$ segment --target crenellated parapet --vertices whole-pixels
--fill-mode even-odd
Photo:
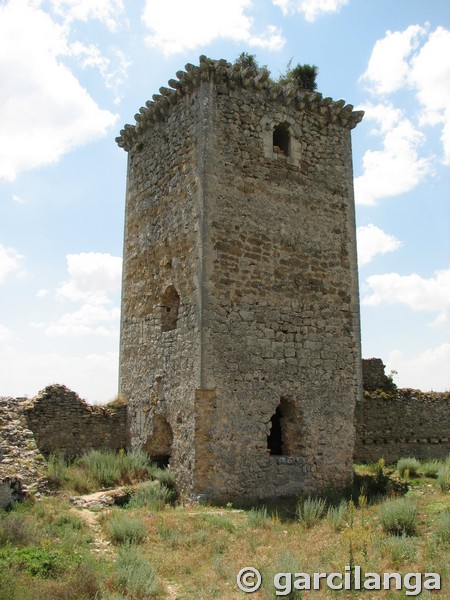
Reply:
[[[158,94],[153,94],[152,100],[148,100],[135,116],[135,125],[126,124],[116,139],[118,145],[128,151],[137,143],[144,132],[154,126],[157,122],[165,120],[171,113],[173,106],[200,87],[202,83],[213,82],[217,85],[224,86],[230,90],[250,90],[254,93],[265,95],[273,101],[275,100],[283,106],[294,108],[299,111],[315,112],[323,116],[325,123],[337,123],[349,129],[353,129],[363,119],[364,111],[355,111],[353,105],[346,104],[344,100],[335,101],[329,97],[323,97],[321,93],[304,90],[292,83],[284,85],[272,82],[266,69],[262,69],[256,75],[254,69],[237,64],[233,64],[223,59],[215,60],[202,55],[199,59],[199,66],[187,63],[184,70],[177,71],[176,78],[168,81],[168,87],[161,87]]]

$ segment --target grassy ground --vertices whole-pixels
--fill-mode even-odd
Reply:
[[[192,506],[175,502],[170,474],[145,465],[143,458],[119,458],[119,468],[111,468],[111,456],[105,462],[111,484],[128,484],[129,504],[95,511],[74,508],[67,499],[82,480],[89,481],[88,491],[93,491],[104,473],[100,456],[68,467],[61,459],[54,482],[59,491],[55,496],[27,502],[0,514],[0,600],[137,600],[151,598],[198,600],[256,598],[262,599],[277,598],[272,579],[277,572],[344,572],[345,567],[359,565],[363,572],[438,573],[442,576],[442,592],[423,591],[419,598],[438,597],[449,598],[450,496],[444,465],[400,464],[398,469],[385,469],[382,464],[356,467],[356,485],[352,500],[328,496],[324,504],[309,498],[268,507],[239,508],[232,506]],[[284,598],[344,598],[361,599],[408,598],[407,589],[396,591],[330,591],[323,583],[320,591],[296,591]],[[235,584],[238,570],[251,565],[262,573],[262,588],[254,594],[243,594]]]

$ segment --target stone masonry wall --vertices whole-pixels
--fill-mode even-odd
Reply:
[[[362,359],[362,368],[363,386],[366,391],[384,390],[386,391],[391,390],[395,387],[391,378],[385,375],[385,366],[380,358],[378,358]]]
[[[257,94],[253,90],[223,91],[212,86],[209,92],[210,119],[206,149],[211,165],[207,172],[208,203],[205,230],[207,297],[206,361],[207,387],[216,390],[216,408],[210,424],[210,445],[214,450],[214,468],[210,486],[226,495],[286,495],[317,490],[329,485],[344,486],[351,477],[354,401],[358,394],[359,321],[355,255],[350,130],[328,122],[322,114],[279,103],[279,99]],[[286,450],[271,455],[267,440],[273,425],[271,420],[278,407],[290,414],[290,433],[283,424]],[[275,123],[289,123],[290,151],[288,156],[268,151]]]
[[[200,66],[190,65],[140,109],[134,126],[126,125],[117,141],[129,153],[124,256],[120,374],[120,391],[129,403],[130,447],[156,450],[156,440],[162,440],[165,455],[172,432],[171,463],[181,489],[213,496],[281,496],[320,489],[331,483],[342,487],[352,478],[353,410],[360,387],[359,315],[350,130],[362,119],[362,114],[343,102],[269,82],[264,72],[256,74],[225,62],[200,57]],[[282,448],[270,447],[272,431],[279,427],[285,440]],[[274,128],[280,126],[289,138],[280,141],[284,151],[274,143]],[[164,312],[177,310],[176,318],[163,318]]]
[[[372,463],[383,457],[386,463],[395,463],[399,458],[412,456],[420,459],[443,458],[450,453],[450,393],[423,393],[417,390],[403,389],[391,396],[378,393],[364,393],[364,397],[357,401],[355,411],[355,425],[356,435],[354,457],[355,462]]]
[[[91,449],[110,448],[116,450],[127,446],[126,426],[126,405],[114,407],[89,405],[74,392],[62,385],[52,385],[47,387],[34,398],[22,403],[22,410],[29,428],[33,433],[36,444],[40,451],[45,455],[53,452],[60,451],[68,457],[78,456]]]

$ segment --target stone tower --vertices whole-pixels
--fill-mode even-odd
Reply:
[[[129,447],[146,450],[155,461],[171,464],[182,493],[201,493],[212,499],[285,496],[347,485],[352,477],[353,419],[355,400],[360,391],[360,333],[351,144],[350,130],[363,118],[350,104],[269,82],[265,71],[255,72],[201,56],[199,67],[189,64],[137,113],[135,126],[126,125],[116,142],[128,152],[128,165],[121,328],[120,391],[128,400]]]

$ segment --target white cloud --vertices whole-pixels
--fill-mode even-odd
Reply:
[[[39,298],[44,298],[49,295],[49,290],[45,289],[39,289],[36,295]]]
[[[106,25],[112,31],[116,31],[121,21],[121,17],[124,11],[123,0],[51,0],[51,3],[56,13],[70,21],[73,20],[86,21],[94,19],[98,20]]]
[[[21,263],[24,257],[17,252],[14,248],[9,248],[4,246],[0,243],[0,283],[2,283],[9,274],[13,273],[20,274],[21,270]]]
[[[13,202],[14,202],[18,204],[26,204],[26,200],[19,196],[15,194],[13,194],[12,198]]]
[[[217,39],[226,38],[240,42],[244,42],[252,46],[274,50],[281,48],[285,42],[280,30],[274,26],[269,26],[265,33],[256,34],[251,32],[253,22],[252,18],[245,14],[245,10],[251,8],[253,4],[251,0],[198,0],[166,0],[162,3],[158,0],[146,0],[142,20],[152,33],[147,39],[148,45],[161,49],[166,56],[208,44]]]
[[[389,104],[369,105],[364,107],[366,113],[364,119],[375,122],[375,127],[372,131],[373,134],[384,136],[382,150],[367,150],[363,157],[363,174],[354,180],[356,204],[372,205],[382,198],[393,196],[407,192],[414,188],[432,171],[431,160],[420,156],[419,149],[425,141],[425,137],[400,110]]]
[[[314,22],[316,19],[325,14],[338,12],[342,7],[348,4],[349,0],[272,0],[273,4],[280,7],[284,15],[292,14],[296,12],[304,14],[305,21]]]
[[[57,289],[57,293],[60,297],[69,299],[76,302],[86,302],[94,305],[98,305],[110,303],[109,294],[113,293],[120,289],[122,268],[122,259],[111,255],[107,253],[103,253],[87,252],[89,253],[71,254],[66,256],[69,280],[62,283]]]
[[[13,335],[12,331],[2,324],[0,322],[0,343],[4,343],[12,339]]]
[[[440,329],[441,328],[448,323],[448,314],[444,311],[440,313],[439,313],[437,317],[431,322],[430,321],[429,326],[436,329]]]
[[[450,269],[437,271],[434,277],[426,279],[416,274],[404,276],[394,273],[379,275],[374,275],[367,278],[366,282],[370,292],[363,300],[363,304],[373,306],[384,304],[403,304],[415,311],[445,311],[450,308]]]
[[[381,229],[372,224],[366,226],[362,226],[357,229],[358,261],[360,267],[370,262],[376,255],[391,252],[401,247],[402,243],[398,239],[391,235],[387,234]]]
[[[84,336],[117,337],[119,332],[120,310],[114,303],[114,296],[120,288],[121,284],[122,258],[105,253],[84,253],[67,255],[67,267],[69,278],[56,288],[56,295],[61,300],[68,300],[82,304],[76,311],[67,312],[50,323],[32,323],[33,327],[43,330],[46,335],[52,337],[77,337]],[[39,290],[37,295],[42,298],[47,297],[47,290]]]
[[[70,313],[66,313],[57,320],[49,325],[41,324],[34,324],[33,326],[39,328],[44,329],[46,335],[53,337],[77,337],[87,335],[92,335],[104,337],[117,337],[119,332],[120,308],[114,308],[110,309],[103,306],[85,304],[78,310]]]
[[[0,152],[0,178],[13,181],[19,172],[55,162],[65,153],[78,146],[102,137],[116,121],[116,116],[109,111],[100,109],[68,68],[61,63],[61,58],[70,54],[67,30],[53,21],[47,14],[26,0],[11,0],[0,6],[0,76],[2,83],[0,90],[0,137],[2,141]]]
[[[120,50],[116,48],[111,50],[112,58],[108,58],[102,53],[98,47],[92,44],[87,45],[77,41],[70,45],[70,52],[78,61],[82,68],[96,68],[100,74],[107,89],[112,90],[115,95],[114,100],[116,104],[122,99],[118,89],[122,88],[127,78],[128,67],[132,64],[126,58],[124,53]]]
[[[407,59],[413,51],[418,47],[420,38],[426,31],[424,28],[417,25],[412,25],[402,32],[397,31],[395,32],[388,31],[383,39],[377,41],[374,46],[367,68],[361,79],[367,81],[375,93],[380,94],[386,94],[391,93],[399,89],[408,82],[410,75],[410,64]]]
[[[424,109],[421,115],[421,123],[434,125],[442,123],[442,132],[441,139],[444,151],[444,163],[450,165],[450,31],[439,26],[429,37],[427,42],[417,55],[413,57],[410,79],[417,89],[417,96]]]
[[[414,357],[406,357],[403,352],[397,349],[392,351],[389,355],[386,361],[387,367],[387,371],[394,370],[399,374],[395,376],[395,383],[400,387],[410,387],[420,389],[424,391],[434,390],[435,391],[446,391],[450,390],[450,372],[449,368],[450,360],[450,343],[444,343],[434,348],[429,348],[419,355]]]
[[[441,139],[444,152],[443,162],[450,165],[450,31],[442,27],[437,27],[435,31],[429,33],[429,25],[424,26],[412,25],[403,31],[387,32],[384,38],[376,42],[367,69],[361,78],[375,94],[384,95],[405,90],[413,90],[416,94],[417,101],[423,108],[419,115],[419,125],[442,125]]]

